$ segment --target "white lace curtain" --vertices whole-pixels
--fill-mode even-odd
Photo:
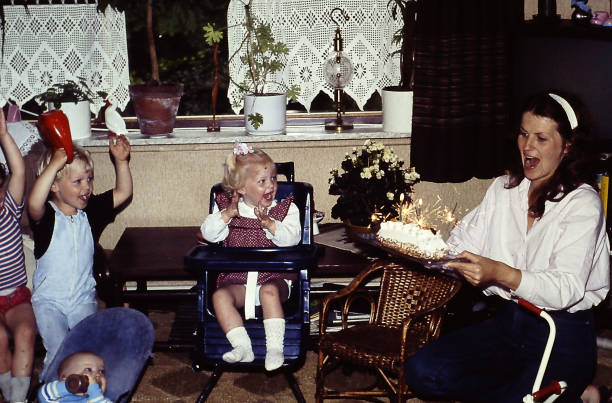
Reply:
[[[307,1],[299,0],[255,0],[252,6],[253,13],[259,19],[270,24],[276,40],[284,42],[290,49],[285,69],[270,80],[281,82],[289,86],[295,84],[301,88],[301,95],[298,100],[309,111],[314,98],[322,91],[333,99],[333,88],[326,84],[323,74],[323,63],[333,55],[333,41],[336,25],[330,18],[330,12],[337,7],[342,9],[350,16],[348,21],[336,17],[335,20],[341,23],[341,33],[344,40],[344,52],[352,61],[354,68],[352,80],[345,89],[345,93],[353,98],[361,110],[375,91],[380,91],[383,87],[400,83],[399,57],[390,57],[391,53],[398,49],[398,45],[391,43],[394,34],[400,27],[400,22],[393,20],[390,10],[387,6],[388,0],[340,0],[336,1],[324,0]],[[228,11],[228,28],[229,55],[234,55],[244,37],[244,28],[239,25],[245,18],[244,4],[247,0],[231,0]],[[247,66],[241,64],[237,54],[230,63],[230,74],[236,82],[243,82],[247,77]],[[230,82],[228,97],[235,113],[239,113],[242,105],[242,96],[236,86]],[[275,90],[273,85],[269,90]]]
[[[108,99],[120,109],[124,109],[129,101],[129,73],[125,19],[125,15],[109,7],[103,13],[97,12],[97,4],[48,4],[24,6],[20,5],[4,6],[5,24],[5,39],[2,63],[0,67],[0,105],[5,105],[9,99],[20,106],[56,83],[62,83],[68,80],[78,81],[82,77],[93,92],[103,91],[109,94]],[[103,104],[103,100],[97,96],[92,105],[92,112],[96,113]]]

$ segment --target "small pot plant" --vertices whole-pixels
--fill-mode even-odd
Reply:
[[[147,39],[146,46],[148,50],[151,69],[151,79],[144,84],[130,84],[130,94],[138,120],[141,133],[149,135],[167,135],[173,131],[180,102],[183,92],[183,84],[162,83],[159,74],[159,62],[157,54],[153,24],[153,6],[154,0],[145,0],[144,5]],[[133,9],[137,4],[132,0],[99,0],[97,9],[102,12],[109,5],[119,11],[124,11],[129,6]]]
[[[104,99],[107,97],[107,93],[102,91],[94,92],[90,89],[84,78],[79,77],[78,81],[68,80],[63,83],[57,83],[48,88],[46,91],[38,95],[33,99],[40,104],[44,104],[49,109],[61,109],[66,115],[70,125],[71,136],[73,140],[89,137],[91,134],[91,117],[90,104],[98,97]]]
[[[241,24],[245,32],[245,36],[239,48],[229,57],[228,64],[236,57],[239,57],[241,63],[247,66],[248,71],[247,78],[241,82],[236,81],[230,74],[229,80],[239,88],[240,92],[247,96],[267,96],[274,95],[267,92],[269,84],[274,84],[283,89],[287,95],[283,99],[283,115],[282,119],[284,127],[284,111],[286,107],[286,98],[296,101],[301,89],[296,85],[288,86],[281,82],[273,81],[271,77],[285,68],[285,59],[289,52],[288,48],[284,43],[275,40],[270,25],[261,21],[253,15],[251,7],[253,0],[241,1],[244,5],[245,17]],[[233,27],[222,29],[217,28],[214,23],[208,23],[203,29],[206,43],[211,46],[218,44],[223,38],[223,31]],[[245,125],[250,125],[257,131],[264,123],[264,117],[254,104],[254,111],[248,112],[248,100],[245,98]]]
[[[382,94],[383,98],[383,130],[391,132],[407,132],[411,128],[412,112],[412,91],[414,87],[414,79],[415,67],[414,63],[415,47],[414,35],[416,22],[417,0],[389,0],[387,4],[394,19],[401,19],[402,25],[395,33],[392,40],[392,44],[401,44],[400,48],[391,54],[392,57],[399,56],[400,64],[400,80],[398,85],[383,88]]]
[[[99,97],[104,99],[107,95],[107,93],[101,91],[94,93],[89,87],[84,78],[79,77],[77,82],[73,80],[68,80],[64,83],[57,83],[48,88],[46,91],[36,96],[35,99],[39,104],[52,104],[54,108],[60,108],[62,103],[66,103],[71,102],[75,104],[82,101],[87,101],[93,103],[94,98]]]
[[[416,14],[417,0],[389,0],[388,5],[395,20],[400,18],[403,24],[396,32],[393,37],[392,44],[401,44],[401,48],[391,54],[400,56],[400,81],[397,87],[403,90],[413,90],[414,84],[414,60],[415,46],[414,35],[416,20]]]

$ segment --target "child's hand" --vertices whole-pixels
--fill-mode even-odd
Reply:
[[[54,149],[53,155],[49,164],[49,166],[51,166],[57,171],[61,170],[63,168],[67,161],[67,154],[64,148],[59,148],[55,150]]]
[[[274,223],[274,221],[268,216],[267,212],[267,208],[265,207],[260,204],[254,208],[254,213],[259,220],[262,227],[271,230]]]
[[[239,217],[238,203],[240,198],[240,194],[236,191],[234,190],[232,194],[232,198],[230,203],[227,207],[222,213],[222,217],[223,219],[226,223],[230,221],[231,219],[235,217]]]
[[[116,161],[125,161],[129,158],[131,147],[125,135],[118,136],[114,136],[109,138],[109,148],[111,153]]]

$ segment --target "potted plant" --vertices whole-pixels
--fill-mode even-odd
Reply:
[[[130,95],[138,121],[141,133],[149,135],[166,135],[172,133],[175,123],[179,105],[183,92],[183,84],[162,83],[159,74],[159,64],[153,30],[153,0],[146,0],[144,6],[147,37],[147,45],[151,69],[151,79],[145,84],[133,84],[129,86]],[[122,12],[130,4],[124,0],[100,0],[97,7],[101,12],[108,5]]]
[[[401,18],[402,25],[394,35],[392,43],[401,44],[401,48],[391,54],[400,56],[400,81],[398,85],[382,88],[383,130],[387,132],[409,132],[411,128],[413,99],[414,75],[414,31],[416,20],[416,12],[417,0],[388,0],[393,19]]]
[[[57,83],[50,87],[44,92],[36,96],[35,99],[39,104],[45,104],[48,110],[57,109],[62,110],[67,116],[69,123],[71,135],[73,140],[90,137],[91,133],[91,116],[90,105],[96,97],[106,98],[107,94],[103,92],[94,93],[89,87],[83,78],[79,77],[77,82],[73,80],[68,80],[64,83]]]
[[[404,161],[396,155],[391,147],[387,147],[372,140],[366,140],[361,149],[354,148],[350,154],[347,152],[341,164],[340,171],[337,167],[331,170],[329,181],[329,194],[339,196],[331,211],[332,218],[343,220],[346,224],[361,226],[368,226],[372,223],[373,215],[378,220],[394,218],[398,215],[398,206],[403,203],[408,203],[413,190],[413,185],[419,181],[420,175],[411,167],[404,167]]]
[[[230,57],[228,64],[235,57],[239,57],[241,62],[248,67],[248,79],[242,82],[237,82],[230,75],[230,80],[237,86],[244,95],[244,102],[245,128],[249,134],[276,134],[285,132],[285,120],[287,99],[296,100],[299,95],[300,89],[295,84],[289,87],[282,83],[272,81],[271,76],[285,68],[284,59],[290,51],[285,44],[275,40],[269,24],[262,22],[252,14],[252,0],[245,1],[241,0],[244,5],[245,17],[242,27],[246,33],[240,47]],[[220,42],[223,38],[223,32],[210,23],[203,27],[205,40],[211,46]],[[267,86],[273,83],[284,89],[285,93],[267,93]]]

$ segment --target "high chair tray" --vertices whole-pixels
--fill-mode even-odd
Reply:
[[[250,248],[224,247],[216,245],[198,245],[190,250],[184,259],[185,265],[193,270],[199,270],[205,268],[209,270],[235,271],[239,272],[252,270],[263,271],[278,271],[293,270],[306,267],[313,267],[316,263],[316,255],[317,249],[315,245],[302,245],[290,247],[268,248]]]

